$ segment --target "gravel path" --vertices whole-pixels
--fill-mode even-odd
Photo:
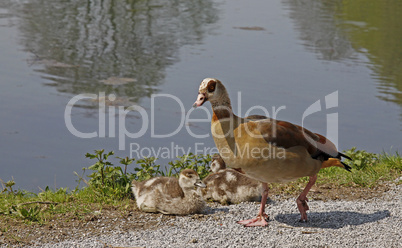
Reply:
[[[269,201],[267,212],[270,216],[269,226],[264,228],[260,227],[246,228],[234,222],[237,220],[254,217],[257,213],[259,207],[257,203],[245,203],[228,206],[215,205],[208,209],[204,215],[186,216],[164,221],[155,229],[136,232],[117,232],[112,235],[69,241],[54,244],[42,245],[42,247],[190,247],[402,247],[402,185],[395,186],[380,198],[361,201],[309,201],[309,223],[298,223],[300,217],[294,199],[275,201]]]

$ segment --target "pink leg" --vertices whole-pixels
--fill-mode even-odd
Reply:
[[[267,183],[262,183],[263,189],[261,201],[260,209],[257,217],[252,219],[244,220],[236,222],[247,227],[256,226],[267,226],[268,224],[269,223],[265,220],[268,219],[268,215],[265,212],[265,205],[267,200],[268,194],[268,187]]]
[[[308,200],[306,196],[311,188],[315,183],[317,179],[317,175],[313,175],[315,176],[311,176],[309,181],[305,188],[299,196],[296,201],[297,202],[297,206],[301,214],[301,217],[300,222],[307,222],[307,215],[306,211],[309,210],[307,203]]]

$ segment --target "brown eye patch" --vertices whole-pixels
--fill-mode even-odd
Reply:
[[[216,82],[214,81],[210,81],[208,84],[208,92],[213,92],[215,90]]]

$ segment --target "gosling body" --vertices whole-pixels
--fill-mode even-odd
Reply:
[[[177,215],[184,215],[201,213],[205,207],[205,202],[200,194],[195,187],[205,187],[205,184],[200,179],[198,174],[194,170],[188,169],[184,169],[180,174],[178,179],[174,177],[156,177],[140,182],[133,180],[132,183],[132,191],[136,199],[136,204],[141,211],[147,212]]]
[[[207,176],[203,181],[207,187],[201,190],[205,200],[210,200],[219,202],[224,205],[232,203],[237,203],[249,201],[260,201],[262,190],[262,183],[248,177],[235,170],[226,167],[226,165],[222,158],[218,155],[214,155],[213,159],[210,166],[213,173]]]

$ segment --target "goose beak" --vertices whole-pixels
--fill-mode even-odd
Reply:
[[[206,186],[199,178],[194,185],[201,188],[206,188]]]
[[[197,99],[193,105],[194,108],[198,107],[203,105],[203,104],[207,99],[206,94],[204,93],[199,93],[198,97],[197,98]]]

